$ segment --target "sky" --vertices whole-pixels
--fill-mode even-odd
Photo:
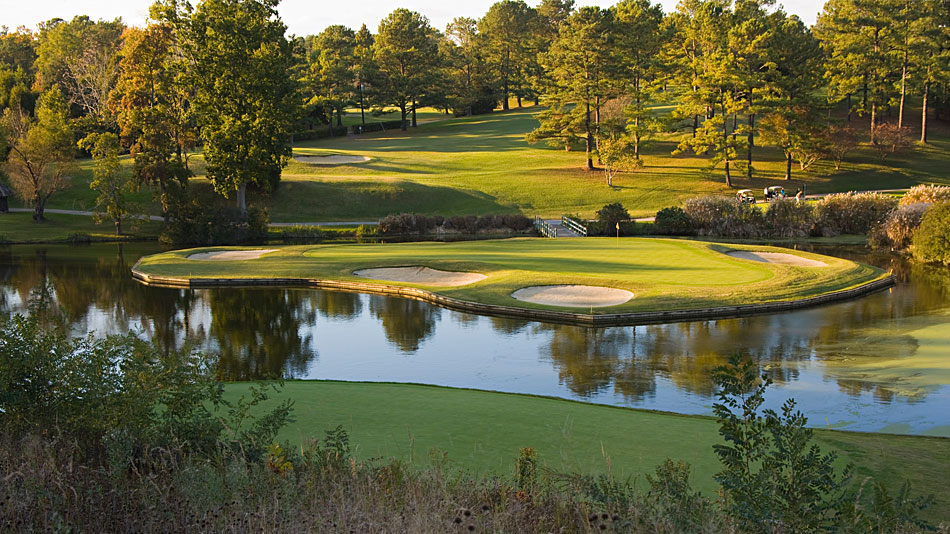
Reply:
[[[374,34],[380,20],[397,7],[402,7],[419,12],[428,17],[433,26],[441,30],[456,16],[480,18],[496,0],[467,0],[463,3],[443,0],[343,0],[283,0],[278,7],[282,19],[288,27],[288,33],[300,36],[319,33],[328,25],[341,24],[357,30],[364,22]],[[13,29],[22,25],[34,30],[39,22],[55,18],[69,19],[76,15],[85,14],[94,19],[113,19],[120,16],[129,25],[140,25],[145,21],[151,0],[0,0],[0,25]],[[779,0],[787,12],[797,14],[807,24],[812,25],[825,0]],[[598,5],[606,7],[616,1],[577,0],[577,5]],[[677,0],[659,0],[667,13],[675,8]],[[529,5],[537,5],[540,0],[526,0]]]

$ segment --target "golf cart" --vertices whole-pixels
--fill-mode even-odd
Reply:
[[[749,189],[745,189],[737,192],[736,197],[737,202],[744,204],[755,204],[756,202],[753,191]]]
[[[768,202],[775,199],[787,197],[783,186],[771,186],[764,189],[765,199]]]

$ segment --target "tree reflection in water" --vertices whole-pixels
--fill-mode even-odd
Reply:
[[[436,322],[440,319],[441,309],[432,305],[415,300],[372,295],[369,300],[370,313],[381,322],[386,338],[403,352],[408,353],[416,352],[423,341],[434,334]]]

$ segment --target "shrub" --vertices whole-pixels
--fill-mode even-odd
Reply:
[[[919,185],[911,188],[900,200],[899,206],[922,203],[927,203],[950,202],[950,186],[923,185]]]
[[[890,212],[884,221],[879,225],[872,229],[869,235],[869,242],[872,247],[879,248],[888,248],[892,250],[904,250],[910,246],[913,236],[920,225],[923,218],[931,204],[927,203],[916,203],[914,204],[905,204]]]
[[[618,201],[604,206],[596,212],[597,220],[604,225],[601,231],[606,235],[613,235],[616,230],[616,225],[621,221],[625,221],[630,219],[629,212]]]
[[[293,240],[318,240],[324,238],[324,233],[319,227],[311,225],[293,225],[295,226],[284,227],[277,231],[277,233],[281,239],[286,241]]]
[[[878,151],[881,161],[884,161],[889,154],[894,154],[905,151],[913,145],[909,135],[909,128],[904,127],[899,129],[896,124],[886,123],[882,123],[874,127],[874,141],[873,146]]]
[[[708,195],[690,199],[685,203],[684,210],[692,222],[694,228],[699,235],[731,237],[739,238],[760,237],[764,234],[764,218],[761,211],[752,204],[741,204],[730,198],[719,196]]]
[[[893,210],[897,203],[894,198],[878,193],[858,193],[850,192],[829,195],[821,199],[815,207],[816,230],[820,235],[829,236],[834,236],[842,234],[866,234],[874,227],[881,223],[888,214]]]
[[[657,233],[665,235],[690,235],[694,232],[692,219],[682,208],[676,207],[666,207],[657,212],[654,222],[655,228]]]
[[[769,235],[773,237],[804,237],[808,236],[814,223],[813,209],[811,205],[791,199],[779,199],[771,201],[765,214],[765,218],[768,229]]]
[[[225,245],[262,243],[268,238],[268,218],[266,210],[253,207],[248,209],[246,216],[242,215],[239,210],[229,205],[225,205],[216,198],[192,194],[191,188],[169,188],[169,223],[159,237],[160,242],[173,246],[194,245]]]
[[[918,229],[913,237],[913,253],[916,258],[925,262],[943,263],[950,266],[950,203],[940,203],[932,206],[924,216]]]

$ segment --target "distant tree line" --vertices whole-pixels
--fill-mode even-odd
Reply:
[[[100,210],[120,224],[129,211],[118,193],[146,185],[156,188],[167,223],[175,191],[187,185],[190,152],[202,147],[208,177],[217,193],[235,200],[236,209],[245,216],[247,187],[266,193],[275,188],[289,156],[293,131],[323,128],[331,135],[340,131],[345,110],[356,107],[371,112],[397,107],[402,129],[417,125],[417,109],[430,106],[458,115],[474,115],[527,100],[547,105],[527,140],[570,149],[584,145],[587,169],[602,164],[610,181],[614,170],[641,165],[642,146],[659,131],[683,131],[676,153],[688,151],[708,157],[711,167],[722,167],[729,186],[736,171],[753,177],[756,144],[769,143],[784,151],[788,179],[795,161],[802,170],[821,158],[839,163],[847,152],[866,139],[884,157],[910,144],[907,108],[910,101],[922,108],[919,142],[926,143],[929,116],[950,116],[950,0],[829,0],[812,28],[767,0],[683,0],[668,14],[649,0],[621,0],[609,8],[575,7],[573,0],[543,0],[534,8],[520,0],[497,1],[480,19],[457,17],[441,33],[421,14],[399,7],[383,19],[375,31],[331,25],[317,35],[290,37],[276,10],[278,0],[202,0],[195,4],[161,0],[153,5],[145,27],[128,27],[120,20],[94,21],[85,16],[41,22],[35,32],[24,28],[0,33],[0,105],[7,179],[40,220],[48,197],[66,187],[78,149],[105,161],[94,170]],[[123,150],[135,158],[131,177],[109,162]],[[655,112],[659,104],[672,106],[672,114]]]

